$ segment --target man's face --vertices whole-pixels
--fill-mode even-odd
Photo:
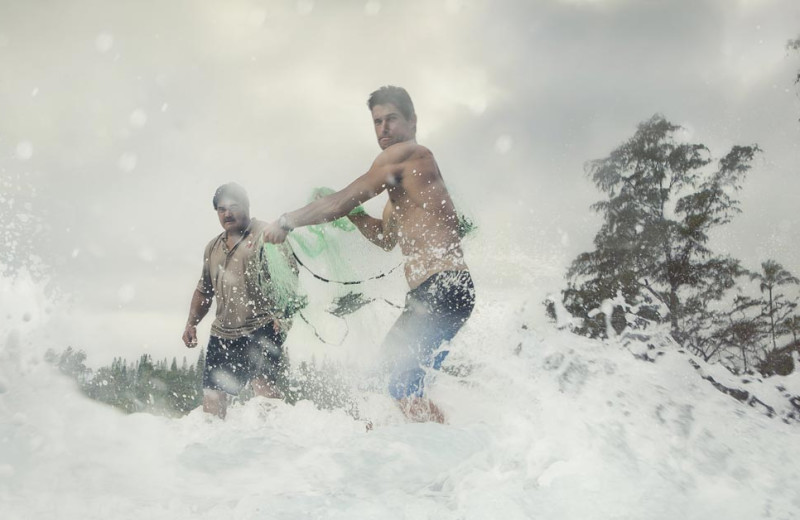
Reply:
[[[247,207],[236,200],[227,197],[223,197],[218,201],[217,208],[217,212],[220,223],[226,232],[242,232],[249,224],[249,211]]]
[[[398,108],[391,103],[380,105],[375,105],[372,110],[372,114],[376,135],[380,148],[384,150],[390,146],[397,143],[407,141],[415,137],[416,125],[416,116],[412,114],[411,119],[406,119]]]

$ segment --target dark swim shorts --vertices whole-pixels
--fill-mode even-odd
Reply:
[[[203,388],[219,390],[236,396],[248,381],[260,375],[272,383],[280,384],[285,374],[287,365],[282,346],[286,335],[276,333],[271,322],[252,333],[235,339],[227,339],[211,336],[209,341],[203,377]]]
[[[422,397],[425,368],[439,369],[449,351],[438,351],[443,342],[451,340],[462,327],[471,314],[475,303],[475,289],[469,271],[445,271],[433,275],[407,294],[405,308],[386,337],[384,346],[389,357],[390,371],[389,392],[396,399],[412,396]]]

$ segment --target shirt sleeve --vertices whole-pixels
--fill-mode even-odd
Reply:
[[[214,242],[213,241],[207,245],[204,251],[203,264],[201,276],[196,287],[197,291],[207,296],[213,295],[214,291],[210,273],[210,260],[209,262],[212,247]]]

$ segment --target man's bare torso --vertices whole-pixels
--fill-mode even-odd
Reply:
[[[410,287],[415,288],[431,276],[442,271],[467,269],[458,234],[458,217],[435,160],[430,150],[413,142],[405,142],[392,146],[403,148],[391,152],[400,152],[401,161],[397,164],[396,175],[388,180],[387,189],[389,198],[383,214],[385,232],[394,234],[405,258],[405,274]]]

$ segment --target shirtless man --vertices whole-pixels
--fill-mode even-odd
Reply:
[[[332,221],[347,215],[367,239],[388,251],[399,245],[405,260],[405,273],[410,289],[404,310],[388,334],[384,344],[391,366],[389,390],[409,420],[445,422],[443,414],[423,393],[424,366],[438,369],[448,352],[437,352],[443,342],[452,339],[470,315],[474,306],[475,291],[469,271],[463,257],[458,229],[458,217],[432,152],[416,142],[416,115],[409,94],[402,87],[386,86],[372,93],[368,101],[379,146],[382,150],[368,171],[342,190],[317,200],[300,209],[281,215],[279,220],[268,225],[264,232],[265,241],[281,244],[293,228]],[[360,204],[385,191],[389,197],[381,220],[362,213],[348,215]]]

